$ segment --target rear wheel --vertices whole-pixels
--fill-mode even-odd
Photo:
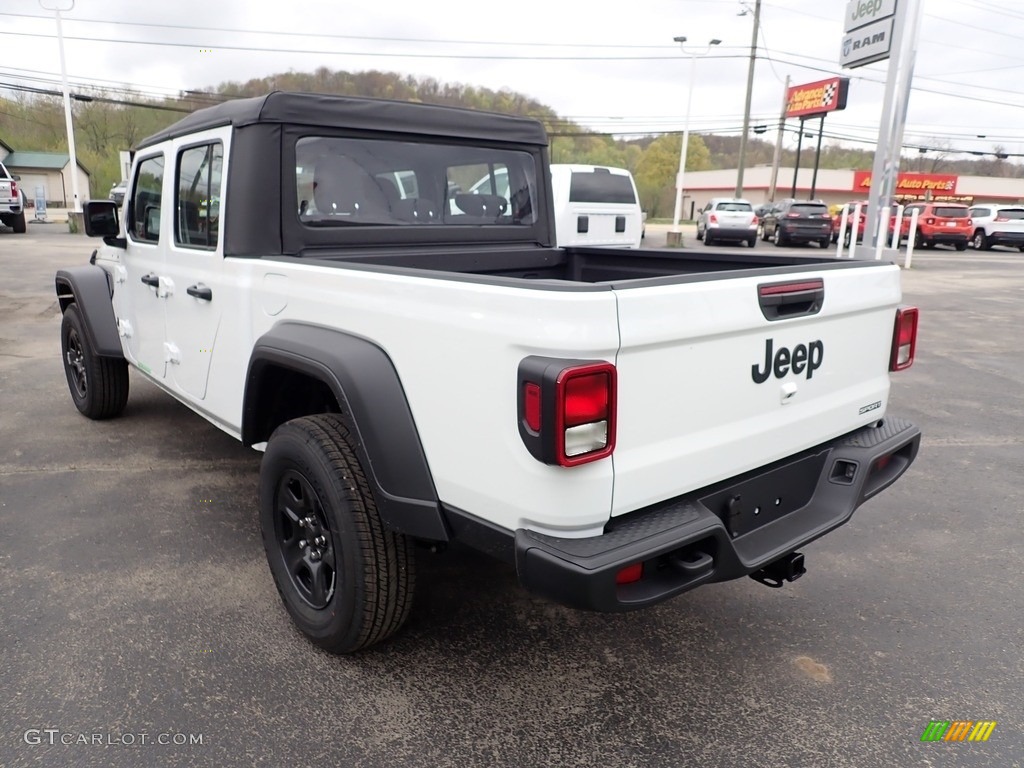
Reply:
[[[713,241],[710,231],[706,230],[703,237],[704,245],[708,246],[712,245]]]
[[[973,248],[977,250],[988,250],[992,247],[983,229],[975,232],[972,241]]]
[[[787,243],[780,229],[776,228],[773,234],[772,238],[774,245],[778,247],[783,246]]]
[[[819,246],[823,249],[828,249],[831,245],[831,237],[823,239],[819,241]]]
[[[129,383],[127,363],[123,358],[99,357],[91,347],[84,322],[76,304],[72,302],[63,313],[61,330],[62,358],[70,393],[77,409],[88,418],[99,420],[115,417],[122,412],[127,402]]]
[[[752,248],[756,247],[757,241],[757,237],[756,236],[748,238],[746,242],[748,247]]]
[[[957,251],[966,251],[968,246],[968,242],[957,242],[953,245]]]
[[[316,644],[333,653],[352,653],[385,640],[401,627],[411,610],[415,581],[414,557],[407,537],[384,528],[368,483],[353,448],[354,439],[340,417],[332,413],[291,420],[276,429],[268,442],[260,470],[260,510],[262,534],[271,572],[283,601],[295,625]]]
[[[24,210],[21,214],[13,218],[12,225],[14,233],[24,234],[27,230],[27,225]]]
[[[701,230],[699,226],[696,229],[696,238],[699,242],[700,241],[704,240],[704,234]]]

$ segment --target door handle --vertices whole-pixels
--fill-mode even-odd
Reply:
[[[148,274],[141,277],[141,282],[149,286],[155,287],[159,287],[159,276],[152,274]]]
[[[187,294],[196,298],[208,301],[212,300],[212,290],[208,287],[198,283],[191,286],[186,289]]]

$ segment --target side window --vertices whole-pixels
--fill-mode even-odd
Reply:
[[[159,241],[162,195],[162,188],[164,173],[164,157],[160,155],[146,159],[139,164],[134,181],[128,229],[130,235],[136,240],[155,243]]]
[[[175,245],[206,249],[217,248],[219,233],[219,217],[223,155],[223,145],[219,142],[183,149],[178,155],[175,209]]]

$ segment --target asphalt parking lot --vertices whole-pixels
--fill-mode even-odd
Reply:
[[[920,252],[904,278],[905,300],[922,308],[917,363],[895,377],[891,410],[918,422],[925,436],[918,461],[898,484],[860,509],[850,524],[806,548],[808,576],[776,591],[747,580],[709,586],[644,612],[625,615],[586,614],[552,605],[520,590],[511,568],[464,549],[422,557],[416,607],[404,631],[392,642],[360,656],[339,658],[318,651],[291,627],[266,565],[255,514],[259,457],[133,374],[127,412],[111,422],[88,422],[72,406],[59,357],[59,313],[51,279],[56,268],[85,262],[95,244],[56,225],[31,224],[28,236],[0,231],[0,619],[0,766],[530,766],[1024,766],[1024,517],[1024,254],[1009,250]],[[921,743],[929,720],[992,720],[998,723],[987,743]]]

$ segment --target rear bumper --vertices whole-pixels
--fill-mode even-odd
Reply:
[[[1024,246],[1024,232],[1013,232],[997,231],[988,236],[990,244],[995,245],[1018,246]]]
[[[922,231],[921,236],[923,240],[934,243],[948,244],[967,243],[971,236],[965,232],[952,232],[941,230],[936,230],[929,232]]]
[[[515,562],[520,582],[526,589],[571,607],[616,613],[646,607],[706,583],[735,579],[757,571],[847,522],[861,504],[896,481],[916,458],[921,433],[911,422],[889,417],[879,427],[867,427],[783,461],[686,496],[664,502],[611,521],[603,535],[580,539],[557,538],[522,529],[515,532]],[[643,578],[630,584],[617,584],[616,577],[621,569],[642,562]]]
[[[783,236],[787,239],[793,242],[813,242],[822,240],[827,238],[831,238],[832,234],[831,226],[818,228],[796,227],[788,227],[782,224],[779,228]]]
[[[757,235],[757,230],[756,226],[746,227],[730,227],[710,226],[706,227],[706,234],[710,234],[714,239],[727,240],[744,240],[755,239]]]

